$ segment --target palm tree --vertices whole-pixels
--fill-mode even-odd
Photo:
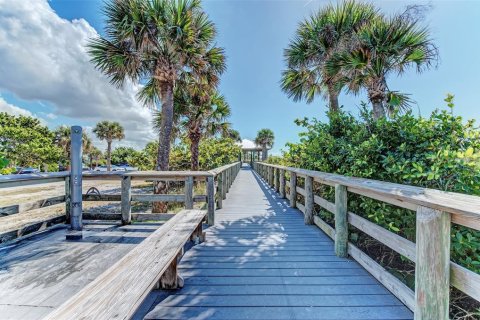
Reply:
[[[170,146],[174,115],[173,98],[177,80],[185,72],[200,73],[205,68],[210,67],[222,72],[225,66],[223,59],[223,48],[211,48],[216,32],[214,25],[203,11],[199,0],[112,0],[104,7],[104,12],[107,16],[105,38],[101,37],[92,41],[89,46],[89,52],[96,67],[109,76],[113,84],[120,86],[128,79],[145,84],[137,95],[144,105],[154,107],[161,103],[161,121],[159,133],[159,144],[156,167],[157,170],[165,171],[169,169]],[[167,183],[157,182],[154,189],[155,194],[166,193]],[[154,203],[152,212],[165,212],[168,208],[162,203]]]
[[[97,166],[98,166],[98,160],[101,158],[102,154],[101,150],[100,150],[94,146],[92,146],[92,148],[88,151],[87,156],[88,156],[89,164],[90,169],[92,169]],[[95,162],[95,166],[94,164]]]
[[[124,131],[123,127],[117,122],[103,121],[97,123],[93,131],[100,140],[107,140],[107,155],[106,153],[107,161],[107,171],[111,171],[111,149],[113,140],[121,140],[125,138]]]
[[[256,144],[261,146],[262,148],[262,160],[266,160],[268,156],[268,149],[272,149],[274,142],[274,134],[272,130],[263,128],[265,129],[263,129],[259,130],[255,139]]]
[[[199,169],[199,147],[201,139],[219,134],[223,136],[229,134],[231,129],[230,124],[227,120],[231,113],[230,108],[224,96],[215,91],[211,92],[203,90],[205,87],[194,84],[183,83],[184,85],[179,87],[175,95],[175,111],[176,117],[175,121],[179,136],[184,133],[190,143],[191,159],[191,170],[195,171]],[[158,114],[155,123],[155,127],[159,129],[162,115]]]
[[[281,85],[283,91],[295,101],[306,100],[307,103],[311,103],[317,95],[328,97],[330,111],[334,112],[339,110],[338,96],[342,88],[339,81],[340,73],[330,74],[325,71],[327,63],[335,53],[348,48],[352,33],[377,15],[377,10],[370,4],[352,1],[344,1],[336,6],[328,5],[305,21],[300,24],[295,36],[284,53],[287,69],[282,72]]]
[[[379,17],[362,26],[355,34],[355,39],[350,49],[335,54],[327,64],[327,72],[332,75],[342,74],[340,83],[347,86],[348,90],[357,93],[364,87],[367,91],[369,100],[372,104],[374,120],[385,117],[385,108],[389,105],[405,106],[409,102],[407,97],[394,91],[388,90],[387,79],[390,74],[402,75],[409,67],[414,66],[417,72],[422,72],[435,64],[438,58],[438,51],[429,36],[428,30],[419,25],[419,19],[412,17],[407,11],[402,14],[396,15],[390,18]]]
[[[233,139],[236,142],[240,142],[242,141],[241,136],[239,131],[234,129],[231,129],[222,135],[222,137],[227,138]]]
[[[62,125],[55,130],[55,142],[62,150],[63,155],[64,159],[67,164],[67,169],[70,170],[70,163],[71,141],[71,128],[65,125]],[[90,149],[93,147],[92,142],[89,136],[84,132],[82,134],[82,150],[84,154],[88,154]]]

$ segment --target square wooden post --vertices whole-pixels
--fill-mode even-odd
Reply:
[[[415,320],[426,319],[446,320],[449,319],[449,299],[450,277],[450,250],[451,214],[422,206],[417,207],[416,222],[416,252],[415,275],[415,305],[414,316]]]
[[[121,209],[122,223],[123,225],[130,224],[131,222],[131,177],[129,176],[122,176],[121,195]]]
[[[335,252],[337,256],[342,257],[348,257],[348,232],[347,209],[347,188],[342,185],[336,184],[335,187]]]
[[[286,197],[285,190],[286,183],[285,174],[285,170],[281,169],[280,170],[280,182],[279,193],[281,198],[285,198]]]
[[[227,188],[226,175],[226,171],[222,171],[221,175],[222,177],[222,195],[221,195],[223,200],[227,199],[226,198]]]
[[[220,209],[223,207],[223,177],[222,173],[221,173],[217,175],[217,194],[216,198],[217,202],[217,208]]]
[[[274,168],[275,174],[275,184],[274,182],[275,188],[275,190],[278,194],[280,187],[280,181],[279,170],[278,168]]]
[[[185,179],[185,208],[188,209],[193,209],[193,196],[194,184],[194,180],[193,176],[190,176]]]
[[[313,191],[313,178],[309,176],[305,176],[305,194],[306,192],[305,201],[305,208],[304,221],[306,225],[312,225],[313,223],[314,196]]]
[[[290,193],[290,205],[292,208],[296,208],[296,203],[297,193],[296,189],[297,183],[297,177],[295,172],[290,172],[290,187],[289,185]]]
[[[215,198],[214,181],[214,177],[212,176],[208,176],[207,179],[207,210],[208,224],[210,225],[214,225],[215,204]]]

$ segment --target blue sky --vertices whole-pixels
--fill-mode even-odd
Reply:
[[[282,53],[294,33],[298,23],[312,12],[329,2],[325,1],[204,1],[204,7],[218,27],[218,45],[225,47],[228,58],[228,68],[222,79],[221,90],[230,103],[233,113],[231,120],[243,138],[253,139],[260,128],[271,128],[277,137],[273,152],[277,153],[289,141],[296,141],[299,130],[293,123],[295,118],[310,117],[325,119],[326,102],[319,99],[309,105],[290,101],[279,89],[280,72],[284,67]],[[93,33],[92,27],[101,34],[103,19],[100,12],[102,1],[54,0],[42,5],[45,0],[34,0],[41,3],[41,10],[31,11],[27,8],[9,7],[6,11],[13,11],[10,15],[32,19],[32,27],[39,21],[30,17],[44,11],[48,18],[45,23],[51,23],[53,14],[59,15],[58,22],[48,32],[25,27],[25,32],[40,32],[45,37],[57,28],[70,27],[71,31],[65,32],[65,41],[73,40],[73,44],[59,44],[57,52],[50,51],[43,57],[54,60],[44,62],[53,64],[42,75],[47,74],[52,80],[56,69],[55,62],[69,66],[66,72],[59,71],[59,77],[66,78],[57,85],[69,84],[65,91],[57,92],[40,80],[36,91],[31,69],[24,72],[30,77],[25,81],[32,82],[30,90],[9,83],[4,79],[10,77],[24,84],[20,76],[23,72],[13,67],[4,71],[0,64],[0,92],[3,103],[24,109],[41,118],[52,127],[62,124],[80,124],[90,128],[96,122],[105,118],[121,121],[127,128],[127,140],[116,145],[126,144],[141,148],[146,141],[155,137],[149,130],[148,110],[144,110],[133,102],[128,88],[122,90],[118,101],[102,96],[109,89],[98,79],[90,81],[88,77],[96,77],[93,70],[86,74],[79,70],[77,82],[71,83],[68,70],[74,68],[71,61],[62,61],[62,56],[73,47],[78,48],[82,42],[75,42],[77,31],[81,38]],[[440,63],[438,68],[418,75],[412,70],[400,78],[393,77],[388,81],[391,89],[409,93],[418,104],[415,108],[416,112],[426,115],[436,108],[443,108],[445,94],[454,93],[456,105],[455,113],[466,118],[480,119],[476,99],[480,81],[480,63],[478,63],[480,22],[480,1],[384,1],[375,3],[387,13],[402,11],[407,4],[418,3],[431,4],[425,20],[440,51]],[[341,95],[340,102],[345,109],[356,114],[361,101],[366,99],[364,95],[356,96]],[[0,9],[0,44],[2,39],[2,8]],[[10,55],[7,60],[11,64],[22,63]],[[16,30],[13,25],[3,31],[7,34]],[[101,111],[103,104],[111,104],[109,108]],[[5,51],[0,46],[0,59]],[[16,2],[11,0],[0,0],[7,3]],[[133,118],[130,113],[141,113]],[[48,5],[54,12],[48,12]],[[74,57],[80,53],[72,52]],[[4,13],[3,20],[9,15]],[[67,100],[70,95],[72,104]],[[75,91],[75,86],[82,88]],[[55,94],[65,97],[60,99]],[[88,100],[90,95],[94,102]],[[41,42],[34,45],[42,46]]]

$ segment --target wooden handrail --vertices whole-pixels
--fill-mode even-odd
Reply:
[[[480,230],[480,197],[431,189],[314,171],[257,162],[252,165],[256,171],[275,191],[280,190],[279,194],[283,198],[289,198],[291,207],[296,207],[305,214],[305,222],[309,221],[311,196],[314,202],[335,215],[335,229],[317,216],[312,221],[334,240],[337,255],[344,256],[347,252],[413,311],[416,319],[448,319],[449,299],[449,284],[480,301],[480,275],[450,261],[450,222]],[[417,244],[405,239],[347,210],[346,203],[346,196],[348,192],[364,196],[417,212]],[[348,241],[348,230],[346,222],[416,263],[415,293],[353,244]],[[310,178],[321,184],[335,187],[335,204],[313,193],[309,184]],[[305,178],[305,188],[297,187],[297,177]],[[300,203],[297,199],[297,193],[303,196],[305,204]],[[285,176],[286,172],[290,173],[289,187]]]

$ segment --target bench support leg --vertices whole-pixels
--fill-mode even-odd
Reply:
[[[203,230],[202,232],[202,223],[200,223],[194,231],[191,236],[191,240],[196,244],[198,244],[204,242],[206,239],[206,234]]]
[[[158,287],[161,289],[175,289],[182,288],[184,285],[184,279],[178,274],[178,270],[177,268],[179,259],[178,258],[182,256],[183,250],[181,250],[177,256],[172,262],[165,272],[163,274],[160,279]]]

